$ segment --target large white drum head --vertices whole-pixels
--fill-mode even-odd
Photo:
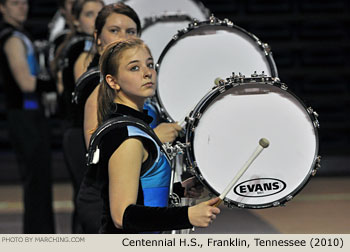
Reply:
[[[145,18],[156,16],[171,14],[171,15],[176,14],[184,14],[201,21],[207,20],[208,16],[208,12],[205,8],[201,2],[190,0],[151,0],[153,1],[145,0],[126,0],[124,2],[135,10],[141,20],[141,24],[143,27]]]
[[[178,31],[187,27],[190,22],[185,20],[180,19],[180,17],[177,21],[174,17],[170,17],[164,16],[162,20],[155,22],[142,31],[141,37],[149,47],[152,53],[155,62],[157,62],[163,50],[168,43],[172,38]]]
[[[162,106],[174,121],[180,121],[189,114],[204,95],[214,86],[214,82],[216,78],[224,78],[231,76],[232,72],[239,73],[249,76],[256,71],[258,73],[264,72],[267,75],[275,77],[272,70],[274,63],[271,56],[266,56],[264,51],[258,44],[256,40],[240,29],[233,27],[223,26],[205,25],[190,31],[176,41],[168,50],[164,51],[160,60],[158,74],[158,85],[157,96]]]
[[[198,168],[204,182],[217,194],[221,194],[256,149],[261,138],[267,138],[270,142],[270,146],[264,150],[250,166],[227,196],[227,199],[237,205],[242,204],[246,207],[257,208],[271,206],[275,202],[288,199],[295,194],[307,181],[310,176],[318,150],[317,132],[309,115],[302,104],[291,94],[275,86],[264,84],[250,84],[232,88],[217,97],[214,101],[210,102],[202,115],[192,137],[193,156],[189,158],[197,162]]]

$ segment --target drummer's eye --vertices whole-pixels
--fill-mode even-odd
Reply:
[[[153,63],[148,63],[148,65],[147,66],[152,69],[154,69],[154,63],[152,62]]]
[[[134,66],[129,69],[132,71],[138,71],[139,70],[139,66]]]
[[[135,29],[126,30],[128,31],[126,32],[130,35],[135,35],[136,34],[136,30]]]
[[[94,16],[94,12],[90,11],[86,13],[85,16],[88,17],[93,17]]]
[[[116,29],[110,29],[110,32],[113,33],[118,33],[119,31],[119,30],[115,28]]]

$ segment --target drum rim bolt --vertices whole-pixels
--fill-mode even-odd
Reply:
[[[226,17],[223,21],[223,23],[224,23],[228,26],[232,27],[234,24],[232,21],[227,18]]]
[[[293,196],[292,195],[288,195],[286,198],[287,201],[289,201],[293,199]]]
[[[277,207],[281,205],[282,204],[278,201],[276,201],[272,203],[272,206]]]
[[[281,89],[286,90],[288,89],[288,86],[286,84],[282,83],[281,84]]]
[[[239,203],[238,202],[237,207],[241,208],[245,208],[245,204],[243,203]]]

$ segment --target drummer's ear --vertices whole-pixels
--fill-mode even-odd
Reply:
[[[80,29],[81,27],[80,28],[80,24],[79,20],[74,17],[73,16],[73,21],[72,19],[73,24],[76,29]]]
[[[101,45],[101,41],[98,37],[97,34],[97,30],[94,30],[94,34],[93,34],[95,42],[96,40],[96,45],[99,46]]]
[[[107,74],[105,78],[106,81],[111,88],[117,91],[121,90],[120,89],[120,87],[115,77],[109,74]]]

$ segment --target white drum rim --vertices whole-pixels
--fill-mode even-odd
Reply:
[[[279,200],[267,203],[259,204],[250,204],[242,203],[226,198],[224,200],[225,205],[231,208],[234,206],[242,208],[259,209],[283,205],[290,200],[303,189],[317,170],[317,166],[320,161],[319,150],[319,146],[318,121],[315,114],[311,113],[303,101],[291,91],[287,89],[287,86],[278,79],[267,77],[264,82],[254,82],[253,84],[270,86],[274,86],[286,92],[297,101],[305,110],[312,124],[315,135],[315,152],[312,163],[307,175],[291,193],[280,198]],[[192,172],[209,191],[217,196],[220,195],[203,176],[199,166],[198,168],[193,146],[195,129],[194,129],[200,120],[200,117],[197,117],[198,112],[200,115],[211,103],[218,96],[228,90],[237,86],[246,85],[250,84],[249,80],[254,78],[246,78],[244,82],[237,84],[227,83],[224,85],[217,87],[208,93],[197,105],[188,118],[191,118],[186,125],[186,133],[185,142],[191,144],[186,149],[186,162]],[[264,179],[263,177],[258,179]]]
[[[189,23],[193,22],[193,18],[186,14],[164,14],[157,16],[149,17],[145,19],[145,23],[142,29],[141,38],[149,47],[152,53],[155,62],[157,62],[163,50],[171,38],[176,35],[178,31],[186,27]],[[158,37],[159,27],[167,27],[167,30],[169,33],[166,32],[159,36]],[[150,34],[157,38],[156,40],[149,38]],[[154,45],[155,41],[157,41],[156,44],[157,46]],[[162,46],[158,46],[161,42]],[[167,35],[169,36],[162,36]]]
[[[142,29],[142,33],[146,31],[150,27],[154,24],[158,23],[159,22],[166,22],[174,20],[175,21],[187,21],[192,22],[193,20],[194,19],[190,16],[186,14],[163,14],[159,16],[157,16],[149,17],[145,19],[145,23]]]
[[[187,0],[188,2],[192,2],[197,8],[202,15],[201,19],[202,18],[208,19],[210,15],[211,12],[201,1],[197,0]],[[139,14],[142,28],[144,28],[144,26],[146,23],[146,21],[149,17],[154,16],[158,16],[158,14],[155,15],[152,15],[148,14],[148,17],[146,14],[143,18],[140,16],[144,16]],[[135,8],[135,6],[129,3],[133,1],[131,0],[122,0],[122,2],[128,5],[133,8]],[[190,16],[192,15],[191,13],[187,13],[188,11],[187,9],[186,12],[182,13],[181,11],[182,14],[186,14]],[[161,15],[166,13],[168,13],[163,11],[159,13],[159,15]],[[197,19],[199,19],[195,17],[193,17],[191,18]]]
[[[276,64],[273,57],[272,52],[267,44],[262,42],[258,37],[241,27],[234,24],[229,20],[225,19],[223,21],[213,16],[211,16],[209,20],[203,21],[194,21],[190,23],[187,27],[179,31],[173,37],[168,43],[165,47],[160,55],[157,63],[155,67],[157,74],[157,85],[159,85],[159,77],[161,69],[163,59],[165,58],[167,53],[178,41],[199,29],[203,29],[205,27],[215,27],[215,26],[227,28],[233,28],[245,35],[259,47],[264,53],[271,71],[271,77],[278,77],[278,72]],[[165,107],[159,92],[159,87],[156,90],[155,98],[159,104],[162,113],[165,118],[170,122],[175,122]]]

